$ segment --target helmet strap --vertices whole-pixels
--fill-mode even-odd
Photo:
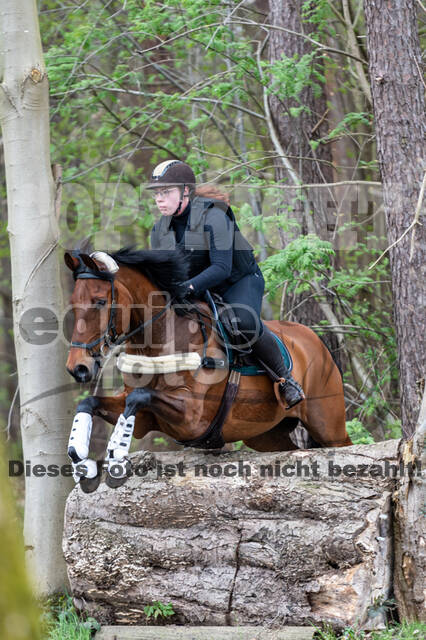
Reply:
[[[180,212],[181,214],[181,209],[184,197],[185,184],[183,184],[180,190],[180,199],[179,204],[173,215],[178,215]]]

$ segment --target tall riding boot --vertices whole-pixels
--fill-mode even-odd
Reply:
[[[263,333],[252,346],[252,350],[254,355],[265,368],[268,374],[274,382],[278,382],[279,393],[285,398],[289,408],[290,408],[302,401],[305,397],[302,388],[293,378],[285,365],[278,343],[270,331],[265,326]]]

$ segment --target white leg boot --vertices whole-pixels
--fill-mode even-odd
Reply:
[[[78,412],[74,418],[68,444],[68,455],[72,462],[74,482],[79,482],[81,477],[94,478],[97,474],[97,466],[95,461],[88,458],[91,433],[92,431],[92,415],[85,412]]]
[[[130,416],[126,419],[122,413],[119,417],[113,432],[109,441],[107,449],[108,453],[108,472],[111,477],[118,479],[127,476],[130,469],[130,463],[127,457],[128,456],[135,423],[135,415]]]
[[[97,464],[95,460],[88,458],[77,463],[72,462],[73,472],[73,478],[76,483],[78,483],[82,477],[89,479],[96,478],[98,471]]]

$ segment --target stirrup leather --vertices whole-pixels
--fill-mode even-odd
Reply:
[[[280,385],[285,383],[287,379],[284,378],[283,377],[273,383],[274,392],[276,399],[278,403],[284,410],[288,410],[290,407],[286,406],[283,401],[280,391]]]

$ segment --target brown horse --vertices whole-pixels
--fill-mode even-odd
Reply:
[[[105,352],[115,344],[123,343],[127,354],[142,354],[150,358],[181,353],[201,352],[207,336],[207,356],[223,357],[223,350],[214,330],[203,336],[196,314],[178,315],[170,301],[174,284],[187,278],[185,265],[177,252],[121,250],[111,257],[101,253],[95,254],[96,258],[75,252],[65,254],[65,262],[72,271],[76,282],[71,301],[75,318],[71,346],[66,365],[68,371],[78,382],[88,382],[94,379]],[[313,440],[321,447],[339,447],[352,444],[345,427],[345,412],[342,377],[330,353],[319,337],[307,327],[297,323],[273,321],[264,323],[283,340],[293,358],[293,377],[302,384],[307,399],[287,411],[277,401],[268,376],[242,376],[238,393],[223,426],[223,440],[228,443],[243,440],[246,445],[258,451],[284,451],[297,449],[288,435],[300,420]],[[91,396],[80,403],[72,432],[83,447],[81,455],[71,450],[70,456],[76,464],[87,458],[90,433],[81,426],[82,420],[88,426],[95,413],[118,428],[118,436],[109,448],[110,458],[121,459],[113,454],[114,446],[128,450],[131,437],[141,438],[152,430],[158,430],[178,440],[190,440],[200,437],[207,430],[218,410],[228,377],[226,369],[200,369],[151,375],[147,385],[145,374],[123,374],[125,392],[111,397]],[[207,303],[197,302],[198,309],[210,317],[211,313]],[[127,449],[122,442],[127,437]],[[111,274],[111,264],[116,265]]]

